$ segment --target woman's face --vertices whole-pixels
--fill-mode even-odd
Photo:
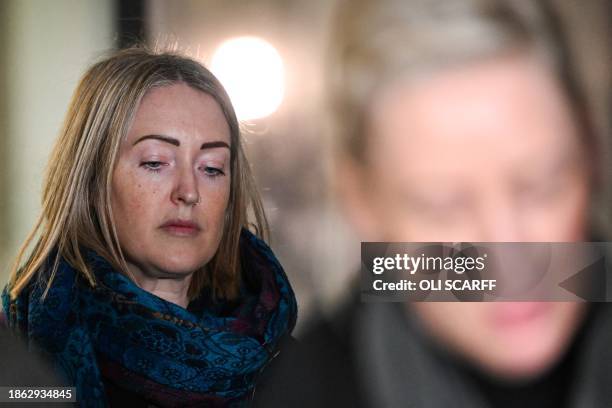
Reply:
[[[119,241],[129,266],[151,277],[168,277],[187,276],[210,261],[218,249],[224,226],[224,217],[230,194],[230,138],[229,127],[219,105],[211,96],[181,83],[152,89],[143,98],[126,138],[121,141],[118,159],[113,175],[111,200],[114,219]]]
[[[349,202],[355,222],[369,240],[392,241],[475,242],[482,241],[578,241],[586,239],[586,221],[589,198],[589,179],[572,113],[551,74],[540,63],[528,58],[496,59],[438,73],[418,84],[394,84],[373,101],[365,165],[349,165]],[[568,343],[580,319],[582,307],[574,303],[454,303],[448,304],[418,303],[413,305],[424,324],[435,337],[490,372],[506,377],[525,377],[539,373],[554,362]]]

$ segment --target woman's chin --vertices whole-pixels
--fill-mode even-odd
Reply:
[[[151,271],[149,274],[159,275],[160,278],[184,277],[192,274],[206,265],[210,259],[210,257],[205,258],[200,254],[194,254],[194,256],[190,256],[187,254],[183,253],[180,255],[167,255],[153,258],[148,260],[146,269]]]
[[[196,271],[202,268],[205,264],[205,262],[192,261],[186,260],[179,260],[175,262],[169,261],[164,262],[163,264],[159,265],[159,270],[162,271],[169,276],[187,276],[192,274]]]
[[[520,302],[522,303],[497,303],[492,305],[489,323],[496,341],[486,345],[475,356],[479,365],[496,377],[521,381],[540,376],[555,365],[562,357],[572,339],[580,320],[582,308],[579,304],[563,303],[552,303]]]
[[[509,381],[527,381],[542,375],[552,367],[559,360],[565,349],[566,344],[562,344],[560,340],[551,334],[539,336],[534,334],[530,334],[520,339],[513,338],[500,342],[496,351],[488,356],[478,356],[478,365],[494,377]]]

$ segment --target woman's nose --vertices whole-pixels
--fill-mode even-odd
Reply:
[[[172,201],[176,204],[182,203],[188,206],[192,206],[197,204],[200,202],[200,198],[198,188],[196,177],[191,169],[184,169],[179,174],[172,196]]]
[[[481,236],[488,242],[517,242],[521,241],[525,238],[523,232],[520,215],[514,206],[509,202],[498,202],[488,207],[481,216]]]

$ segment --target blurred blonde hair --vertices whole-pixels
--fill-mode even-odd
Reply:
[[[221,84],[210,71],[194,60],[173,52],[154,52],[140,47],[120,51],[92,66],[82,78],[72,98],[63,126],[50,157],[43,187],[42,210],[35,225],[20,249],[12,267],[9,284],[11,298],[17,297],[49,260],[53,260],[44,297],[53,282],[60,256],[81,273],[92,286],[96,284],[94,275],[84,256],[85,249],[91,249],[107,260],[118,270],[130,275],[115,230],[110,198],[112,177],[121,140],[126,136],[142,97],[151,89],[181,82],[213,97],[221,108],[229,126],[231,143],[231,190],[221,243],[213,259],[201,270],[194,274],[188,294],[191,300],[204,288],[209,287],[214,297],[231,299],[237,296],[241,271],[239,241],[242,228],[253,227],[260,237],[267,239],[268,225],[242,144],[239,124],[229,98]],[[254,223],[249,225],[249,211]]]
[[[595,141],[585,102],[569,57],[566,42],[554,11],[543,1],[524,0],[518,1],[494,0],[349,0],[340,2],[333,24],[329,53],[329,94],[337,144],[340,153],[361,162],[367,140],[366,136],[369,104],[378,91],[396,80],[417,80],[423,76],[479,60],[509,55],[533,54],[548,66],[574,109],[578,125],[588,149],[593,150]]]

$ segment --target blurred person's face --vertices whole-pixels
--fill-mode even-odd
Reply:
[[[372,101],[364,164],[347,163],[345,190],[353,220],[366,239],[376,241],[441,241],[445,242],[494,241],[579,241],[585,239],[589,198],[589,178],[572,112],[554,78],[540,63],[528,58],[501,58],[438,73],[419,83],[394,83]],[[526,303],[417,303],[412,305],[424,324],[437,339],[490,373],[504,377],[523,378],[539,374],[554,363],[566,347],[580,320],[583,307],[576,303]]]
[[[117,164],[113,173],[111,202],[120,245],[131,270],[151,277],[162,278],[187,276],[210,261],[218,249],[224,226],[224,215],[228,204],[230,189],[230,138],[229,127],[219,105],[211,96],[182,84],[153,88],[146,94],[139,107],[127,136],[121,143]]]

